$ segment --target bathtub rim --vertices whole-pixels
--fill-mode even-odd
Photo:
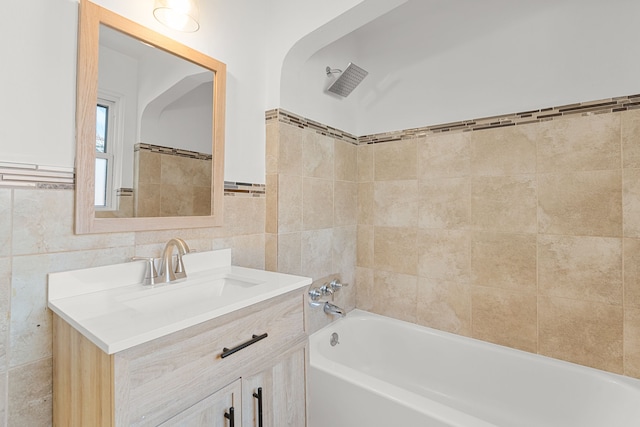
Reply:
[[[350,371],[371,378],[354,369],[334,361],[324,356],[317,348],[323,338],[328,339],[334,328],[346,322],[355,321],[380,320],[421,332],[425,332],[434,336],[459,343],[470,344],[477,348],[504,353],[513,353],[518,357],[527,360],[563,368],[573,372],[583,373],[604,381],[616,383],[635,392],[640,394],[640,379],[595,368],[571,362],[494,343],[452,333],[359,309],[353,309],[345,317],[337,319],[309,336],[310,358],[309,365],[330,373],[336,373],[336,369],[340,370],[342,374],[347,374],[341,369],[345,368]],[[324,360],[324,364],[313,363]]]

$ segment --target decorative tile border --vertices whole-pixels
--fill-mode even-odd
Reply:
[[[241,196],[250,197],[265,197],[266,193],[266,184],[258,184],[224,181],[224,196],[233,196],[237,197]]]
[[[163,154],[189,158],[203,160],[212,160],[212,155],[210,154],[203,153],[192,151],[175,148],[156,145],[144,143],[136,143],[134,146],[134,151],[148,151]]]
[[[319,133],[326,135],[358,145],[371,144],[418,138],[431,134],[477,131],[553,120],[573,115],[580,115],[584,116],[617,112],[635,109],[640,109],[640,94],[587,102],[572,104],[562,106],[482,118],[390,132],[360,136],[355,136],[296,115],[281,109],[270,110],[266,112],[265,117],[267,123],[273,120],[303,128],[315,129]]]
[[[476,131],[541,122],[564,118],[574,115],[584,116],[617,112],[635,109],[640,109],[640,94],[602,100],[580,103],[510,114],[475,119],[444,124],[378,134],[361,136],[358,139],[360,144],[371,144],[423,137],[430,134],[463,132]]]
[[[317,133],[358,145],[358,137],[349,133],[340,130],[320,123],[286,111],[281,109],[276,109],[272,110],[268,110],[265,114],[265,119],[267,123],[270,121],[274,120],[301,128],[307,128],[315,130]]]
[[[6,162],[0,162],[0,187],[21,188],[46,189],[74,189],[74,172],[73,168],[58,167]]]

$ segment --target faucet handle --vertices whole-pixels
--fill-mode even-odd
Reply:
[[[178,252],[176,266],[174,271],[176,279],[178,279],[187,278],[186,273],[182,257]]]
[[[142,260],[147,262],[147,267],[145,271],[145,276],[143,281],[143,285],[153,285],[157,283],[158,275],[155,264],[155,258],[151,257],[143,257],[133,256],[132,261]]]
[[[337,279],[333,279],[327,286],[334,291],[336,291],[342,288],[343,287],[345,287],[350,286],[346,283],[342,283]]]

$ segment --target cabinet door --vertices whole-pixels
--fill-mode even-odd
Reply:
[[[278,361],[275,365],[253,376],[242,378],[243,397],[243,427],[298,427],[305,426],[306,420],[305,356],[305,349],[303,348]],[[257,396],[261,396],[262,402],[262,424],[260,424],[259,401]]]
[[[204,426],[211,427],[238,427],[242,426],[241,418],[242,416],[241,403],[241,380],[237,380],[220,390],[209,396],[163,423],[158,427],[200,427]],[[235,417],[232,424],[231,417]]]

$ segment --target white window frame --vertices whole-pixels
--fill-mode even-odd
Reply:
[[[96,159],[103,158],[107,160],[106,206],[95,206],[95,211],[113,211],[118,209],[117,190],[120,188],[122,180],[122,168],[124,121],[124,107],[123,96],[116,93],[103,90],[99,90],[98,95],[97,105],[103,105],[108,106],[107,131],[106,153],[95,151]]]

